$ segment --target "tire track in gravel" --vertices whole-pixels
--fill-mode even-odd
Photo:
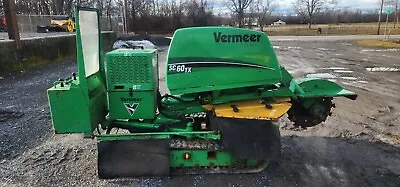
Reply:
[[[56,79],[67,77],[71,72],[76,71],[76,65],[70,61],[66,61],[51,64],[35,69],[29,69],[20,74],[6,75],[0,82],[0,119],[5,119],[0,121],[0,142],[2,146],[0,146],[0,160],[14,158],[21,153],[43,141],[48,137],[51,131],[51,123],[46,91]],[[7,114],[12,114],[11,116]]]

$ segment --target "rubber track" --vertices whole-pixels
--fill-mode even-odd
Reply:
[[[268,165],[268,161],[259,161],[258,164],[252,167],[243,167],[238,168],[230,166],[222,167],[197,167],[189,168],[191,167],[177,168],[171,168],[171,175],[187,175],[210,174],[236,174],[253,173],[257,173],[265,169]],[[170,149],[175,149],[202,150],[225,151],[222,145],[215,141],[211,140],[196,139],[192,140],[176,139],[172,139],[170,143]]]

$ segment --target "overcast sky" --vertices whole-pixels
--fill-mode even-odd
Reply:
[[[379,7],[379,0],[338,0],[338,4],[334,5],[325,5],[333,8],[343,8],[358,9],[371,10],[378,9]],[[281,13],[288,12],[292,12],[293,10],[293,2],[297,1],[295,0],[282,0],[277,2],[279,2],[279,8],[277,11]]]
[[[338,4],[333,6],[333,7],[340,8],[344,8],[359,9],[370,10],[374,10],[379,8],[379,0],[338,0]],[[278,13],[280,13],[284,14],[293,12],[293,3],[297,0],[274,0],[279,3],[279,7],[277,10]],[[226,0],[215,0],[214,3],[214,8],[221,11],[222,12],[229,12],[223,2],[226,2]]]
[[[340,7],[359,8],[365,9],[364,8],[370,9],[373,8],[379,8],[379,0],[339,0],[339,3],[335,6]],[[292,7],[292,3],[296,1],[294,0],[281,0],[280,2],[279,0],[280,7],[285,9],[289,9]]]

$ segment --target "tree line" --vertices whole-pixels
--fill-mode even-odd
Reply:
[[[359,9],[344,8],[339,10],[326,10],[315,15],[315,16],[312,22],[314,24],[330,24],[351,23],[370,23],[378,21],[379,11],[375,11],[369,10],[367,11]],[[292,15],[285,16],[273,15],[274,19],[278,19],[282,17],[287,24],[308,24],[303,18],[298,16]],[[389,17],[389,22],[395,22],[396,18],[394,14],[390,14]],[[386,18],[386,14],[383,13],[383,17]]]
[[[394,21],[398,20],[399,10],[399,0],[380,0],[383,4],[377,4],[377,9],[374,11],[366,11],[349,8],[334,9],[332,5],[338,4],[338,0],[295,0],[292,6],[292,10],[285,13],[277,12],[280,0],[223,0],[222,3],[215,3],[222,1],[204,0],[15,0],[17,13],[22,14],[45,15],[72,15],[74,6],[80,6],[95,7],[101,10],[102,16],[106,18],[109,29],[112,30],[115,25],[122,22],[123,13],[126,12],[127,28],[130,31],[140,31],[151,32],[149,31],[171,32],[179,28],[185,27],[215,25],[228,25],[241,27],[258,25],[261,28],[279,19],[284,21],[289,24],[308,24],[311,29],[311,24],[353,23],[364,22],[377,22],[380,14],[379,6],[392,7],[393,12],[389,17],[389,21]],[[1,9],[0,16],[4,16],[4,10]],[[222,10],[227,10],[231,13],[225,14]],[[381,21],[386,16],[382,12]],[[2,5],[4,0],[0,0],[0,5]]]

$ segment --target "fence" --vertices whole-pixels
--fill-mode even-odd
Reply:
[[[50,25],[50,20],[55,16],[53,15],[26,15],[21,14],[17,16],[18,25],[20,33],[33,33],[37,32],[37,26],[43,26]],[[101,30],[104,31],[108,31],[112,30],[118,32],[122,32],[122,28],[121,19],[120,17],[112,17],[111,19],[111,23],[110,25],[110,20],[106,18],[102,18],[101,21]]]

